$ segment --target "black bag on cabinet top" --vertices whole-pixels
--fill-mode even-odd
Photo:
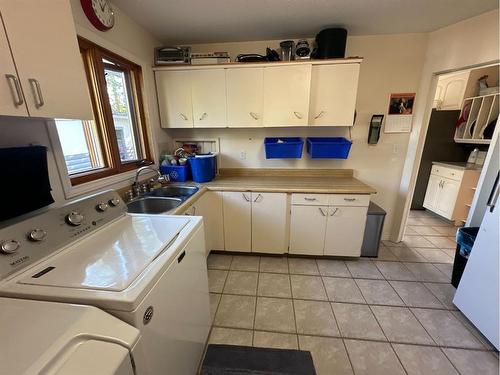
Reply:
[[[329,28],[321,31],[316,35],[316,48],[313,52],[311,57],[315,59],[345,58],[345,54],[347,35],[347,30],[343,28]]]

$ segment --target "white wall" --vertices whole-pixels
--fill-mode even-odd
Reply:
[[[419,88],[421,95],[417,96],[414,119],[414,129],[411,136],[398,195],[398,202],[396,210],[395,225],[392,232],[394,241],[401,239],[402,233],[413,192],[428,124],[437,80],[435,75],[439,73],[461,69],[499,60],[499,11],[495,10],[460,22],[438,30],[429,34],[429,40]]]
[[[357,119],[352,131],[353,144],[348,160],[310,160],[304,150],[303,158],[298,160],[265,160],[263,148],[263,138],[267,136],[345,136],[349,138],[349,128],[332,128],[226,129],[165,130],[171,137],[196,137],[219,138],[222,156],[221,167],[275,168],[351,168],[355,170],[355,176],[364,182],[376,188],[379,193],[372,199],[387,211],[384,234],[387,238],[392,225],[400,180],[409,137],[409,133],[397,134],[382,134],[378,145],[367,145],[369,120],[373,114],[387,114],[389,93],[404,92],[416,92],[421,78],[421,71],[425,56],[427,38],[425,34],[405,34],[401,35],[365,36],[349,37],[346,55],[365,57],[361,66],[357,104]],[[239,53],[263,53],[266,46],[276,47],[280,41],[262,41],[260,42],[230,43],[194,46],[193,51],[229,51],[232,57]],[[246,151],[246,160],[240,160],[240,151]]]
[[[146,116],[150,129],[150,137],[155,158],[156,156],[157,142],[164,142],[168,141],[168,135],[159,129],[159,118],[153,74],[151,68],[153,56],[153,48],[161,44],[132,20],[118,8],[114,7],[116,20],[114,28],[106,32],[100,32],[91,25],[84,14],[79,0],[70,0],[78,34],[142,66],[144,82],[144,95]],[[32,143],[47,146],[49,150],[48,159],[51,184],[56,205],[63,204],[66,200],[62,184],[56,165],[46,126],[46,120],[36,119],[28,119],[0,116],[0,147],[21,146]],[[108,188],[118,188],[131,183],[129,180],[121,183],[108,186]]]

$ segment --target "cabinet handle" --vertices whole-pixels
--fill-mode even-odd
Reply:
[[[304,200],[309,201],[315,201],[318,199],[314,198],[304,197]]]
[[[301,114],[298,112],[295,111],[293,112],[294,114],[298,119],[302,119],[303,118]]]
[[[178,114],[180,115],[180,117],[186,121],[188,120],[188,117],[182,113]]]
[[[333,212],[329,215],[331,216],[334,216],[336,214],[339,209],[340,208],[334,208]]]
[[[258,202],[262,201],[263,197],[260,193],[258,195],[253,202]],[[261,198],[260,200],[258,199]]]
[[[17,107],[25,103],[24,102],[24,101],[21,89],[18,78],[14,75],[10,74],[6,74],[5,76],[9,84],[14,101],[14,105]]]
[[[183,259],[185,257],[186,253],[184,250],[179,256],[177,259],[178,263],[180,263]]]
[[[255,120],[258,120],[259,118],[257,114],[253,112],[249,112],[250,116]]]
[[[320,207],[318,207],[319,211],[321,212],[322,216],[326,216],[326,215],[322,208]]]
[[[38,108],[42,107],[45,103],[44,104],[44,99],[42,93],[42,92],[39,81],[33,78],[29,78],[28,81],[32,87],[33,95],[35,99],[35,107]]]
[[[325,112],[324,111],[320,111],[320,113],[314,117],[314,119],[318,119],[318,118],[322,117]]]
[[[352,202],[356,200],[356,198],[344,198],[344,201]]]
[[[250,198],[244,193],[242,193],[242,195],[247,202],[250,202]]]
[[[208,115],[206,112],[204,112],[199,119],[201,121],[205,119]]]

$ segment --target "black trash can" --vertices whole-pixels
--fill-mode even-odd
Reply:
[[[368,257],[377,257],[378,255],[380,241],[385,217],[386,211],[379,206],[372,202],[370,202],[367,213],[367,219],[365,229],[363,242],[361,250],[361,256]]]
[[[479,227],[463,227],[458,230],[456,237],[457,244],[453,267],[451,283],[457,289],[468,260],[468,258],[479,230]]]

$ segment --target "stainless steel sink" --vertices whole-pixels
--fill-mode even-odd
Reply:
[[[165,213],[181,205],[183,200],[180,198],[169,197],[165,197],[145,196],[133,200],[127,203],[128,212],[133,213],[158,214]]]
[[[149,193],[148,196],[155,197],[176,197],[180,198],[184,200],[196,193],[200,188],[193,186],[180,186],[170,185],[155,190]]]

